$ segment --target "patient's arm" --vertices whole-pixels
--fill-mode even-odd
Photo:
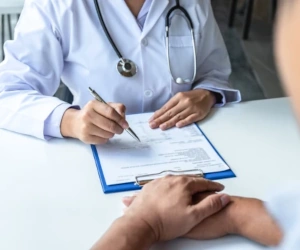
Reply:
[[[194,228],[191,232],[186,235],[186,237],[196,239],[211,239],[220,237],[229,234],[234,234],[243,236],[264,245],[271,246],[278,245],[282,238],[282,233],[276,222],[271,216],[266,209],[263,202],[257,199],[236,197],[232,197],[232,201],[229,205],[214,216],[210,217]]]

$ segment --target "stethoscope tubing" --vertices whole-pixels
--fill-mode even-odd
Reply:
[[[99,0],[94,0],[94,2],[96,9],[98,17],[98,18],[103,29],[107,38],[109,41],[115,52],[119,58],[119,59],[123,59],[123,57],[119,50],[118,49],[116,45],[111,37],[111,36],[108,30],[102,15],[98,1]]]
[[[172,7],[168,12],[166,16],[165,24],[166,28],[166,34],[165,32],[166,39],[167,57],[169,68],[170,73],[174,81],[179,84],[186,83],[193,83],[195,79],[196,75],[197,67],[197,61],[196,46],[195,41],[194,26],[191,18],[187,11],[180,4],[180,0],[176,0],[176,6]],[[182,12],[186,18],[188,23],[190,27],[193,45],[194,61],[194,70],[193,79],[189,79],[188,82],[180,78],[180,81],[177,81],[174,77],[171,68],[169,44],[169,32],[171,24],[170,19],[171,14],[177,10]],[[131,61],[127,59],[123,59],[123,57],[112,38],[108,30],[102,15],[98,0],[94,0],[94,3],[98,17],[99,21],[108,40],[115,52],[118,57],[119,57],[120,61],[117,66],[118,72],[124,76],[132,76],[136,74],[137,68],[135,64]],[[126,62],[131,63],[133,68],[133,75],[127,75],[128,72],[125,72],[120,69],[120,62],[122,67]]]

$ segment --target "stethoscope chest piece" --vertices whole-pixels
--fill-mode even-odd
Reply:
[[[137,65],[136,67],[135,63],[128,59],[124,59],[123,58],[118,62],[117,66],[117,69],[120,74],[125,77],[131,77],[135,75],[136,75],[137,71]]]

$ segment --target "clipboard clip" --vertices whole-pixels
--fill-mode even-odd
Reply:
[[[140,175],[135,177],[135,185],[142,187],[148,183],[156,179],[161,178],[168,175],[195,175],[196,177],[203,178],[204,176],[204,174],[202,170],[200,169],[193,169],[189,170],[184,170],[180,171],[168,170],[157,173],[150,174],[144,175]]]

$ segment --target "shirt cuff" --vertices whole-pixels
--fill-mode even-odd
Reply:
[[[74,105],[73,107],[72,105],[65,103],[60,104],[62,105],[57,106],[44,122],[44,136],[45,140],[49,140],[54,137],[57,138],[63,138],[60,128],[62,118],[66,110],[70,108],[79,109],[79,107]]]
[[[228,103],[237,103],[241,101],[241,95],[239,90],[237,90],[229,88],[223,88],[213,87],[206,85],[202,85],[202,84],[197,86],[193,89],[203,89],[216,93],[220,94],[222,96],[222,100],[214,105],[214,107],[221,107]]]

